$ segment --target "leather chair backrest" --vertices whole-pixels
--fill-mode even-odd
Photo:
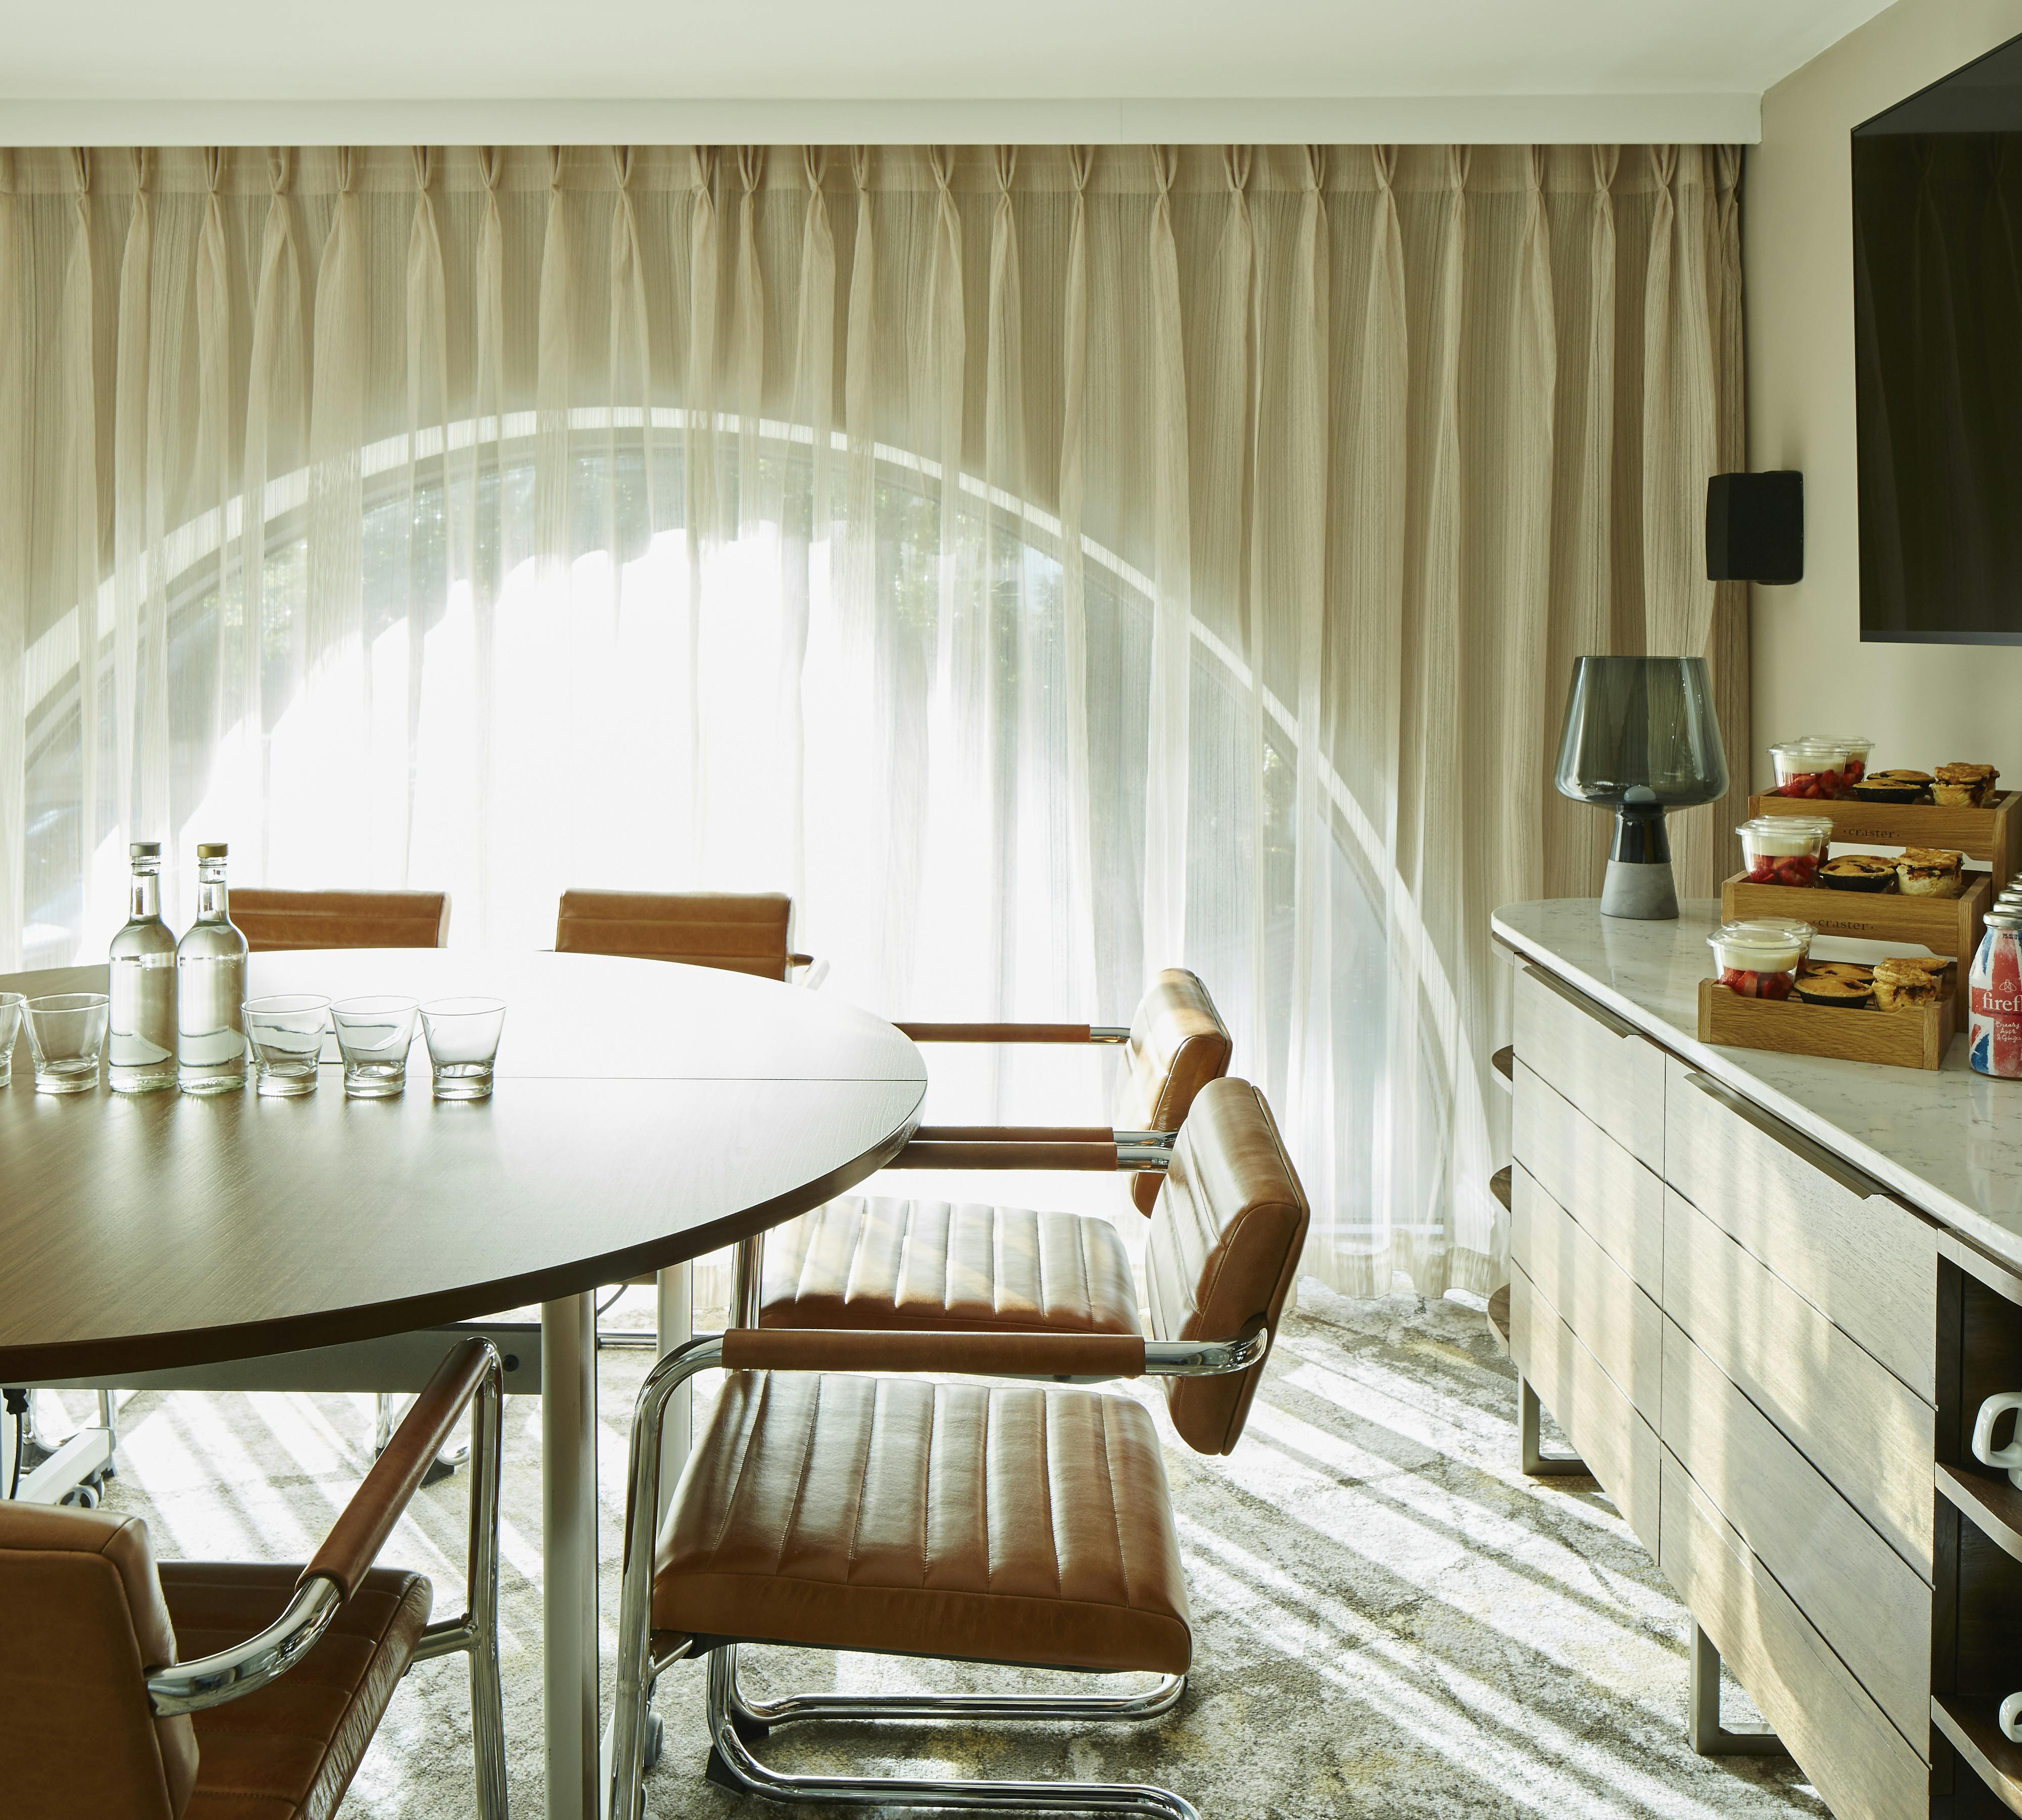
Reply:
[[[1308,1204],[1263,1095],[1246,1081],[1224,1078],[1203,1087],[1183,1126],[1152,1216],[1145,1259],[1152,1336],[1162,1339],[1230,1340],[1261,1318],[1273,1335],[1296,1273],[1309,1221]],[[1202,1453],[1229,1453],[1238,1442],[1265,1362],[1262,1358],[1239,1375],[1161,1379],[1175,1427],[1190,1446]]]
[[[1224,1077],[1231,1063],[1232,1039],[1203,984],[1190,971],[1172,968],[1160,973],[1138,1006],[1119,1071],[1112,1102],[1112,1124],[1116,1129],[1174,1131],[1183,1126],[1196,1095],[1210,1082]],[[1163,1177],[1155,1172],[1141,1172],[1132,1179],[1131,1197],[1141,1212],[1151,1213]]]
[[[362,948],[436,948],[447,945],[451,903],[446,893],[411,891],[289,890],[246,887],[230,890],[230,918],[246,937],[251,952]]]
[[[199,1749],[188,1716],[154,1717],[147,1702],[144,1675],[176,1662],[176,1642],[144,1522],[135,1517],[0,1501],[0,1722],[7,1744],[0,1775],[0,1812],[178,1820],[196,1779]]]
[[[560,900],[556,941],[557,951],[651,959],[736,971],[777,981],[787,979],[791,945],[791,900],[783,894],[657,894],[571,889]]]

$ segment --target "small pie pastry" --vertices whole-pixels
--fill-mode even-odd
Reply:
[[[1819,868],[1816,883],[1832,889],[1869,893],[1889,892],[1896,889],[1896,862],[1881,856],[1867,853],[1848,853],[1829,859]]]
[[[1941,957],[1924,958],[1890,958],[1876,964],[1874,981],[1876,1004],[1884,1011],[1910,1008],[1936,1001],[1950,962]]]
[[[1869,775],[1852,787],[1853,796],[1863,801],[1896,803],[1914,803],[1928,800],[1933,780],[1930,774],[1907,769],[1878,772]]]
[[[1819,961],[1808,963],[1807,973],[1856,981],[1864,985],[1871,986],[1874,971],[1872,966],[1863,963],[1838,961]]]
[[[1954,850],[1912,847],[1905,849],[1895,864],[1899,888],[1902,894],[1930,897],[1955,898],[1960,896],[1963,887],[1962,853]]]
[[[1993,795],[1998,771],[1989,764],[1953,762],[1938,766],[1933,788],[1933,799],[1940,805],[1954,806],[1976,806],[1984,805]]]
[[[1870,970],[1836,963],[1824,963],[1800,973],[1794,984],[1794,995],[1802,1002],[1819,1006],[1847,1008],[1865,1008],[1873,1004],[1875,989]]]

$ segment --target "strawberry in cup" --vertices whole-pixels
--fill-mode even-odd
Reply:
[[[1755,817],[1737,828],[1743,846],[1746,883],[1802,887],[1812,886],[1831,838],[1831,823],[1798,815]]]
[[[1770,748],[1777,778],[1776,792],[1785,796],[1828,801],[1845,795],[1850,788],[1847,748],[1839,743],[1813,738],[1780,744]]]

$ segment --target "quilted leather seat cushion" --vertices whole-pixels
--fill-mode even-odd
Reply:
[[[651,1619],[655,1631],[1024,1665],[1184,1673],[1192,1654],[1188,1606],[1158,1439],[1148,1413],[1132,1400],[1075,1389],[790,1372],[730,1374],[682,1476],[657,1549]]]
[[[911,1200],[850,1198],[827,1203],[766,1235],[760,1325],[769,1327],[1136,1332],[1141,1329],[1130,1261],[1115,1230],[1101,1219],[991,1206]]]
[[[308,1655],[278,1680],[254,1694],[194,1716],[199,1752],[196,1787],[182,1820],[327,1820],[334,1815],[414,1650],[431,1608],[429,1582],[417,1573],[373,1570]],[[160,1579],[181,1656],[186,1661],[242,1642],[277,1618],[289,1601],[301,1570],[291,1565],[162,1563]]]

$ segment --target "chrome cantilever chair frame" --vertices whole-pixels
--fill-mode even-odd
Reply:
[[[498,1631],[498,1527],[503,1384],[503,1364],[495,1347],[484,1340],[485,1373],[474,1398],[465,1609],[458,1617],[430,1623],[422,1632],[410,1665],[460,1652],[469,1657],[473,1746],[480,1820],[506,1820],[508,1811]],[[157,1671],[145,1680],[150,1709],[159,1716],[192,1713],[219,1706],[257,1691],[285,1675],[315,1646],[343,1603],[342,1588],[334,1579],[319,1574],[305,1580],[279,1617],[261,1632],[229,1649]]]
[[[1184,1690],[1184,1677],[1166,1676],[1148,1692],[1102,1700],[922,1695],[860,1702],[841,1696],[797,1695],[773,1714],[739,1701],[736,1690],[736,1644],[717,1645],[709,1665],[707,1711],[714,1760],[739,1789],[783,1800],[870,1806],[881,1804],[1133,1813],[1162,1820],[1199,1820],[1195,1809],[1178,1794],[1146,1785],[793,1775],[769,1769],[750,1753],[740,1727],[814,1718],[1014,1719],[1152,1719],[1171,1709]],[[692,1653],[688,1641],[656,1658],[650,1650],[653,1569],[661,1507],[661,1423],[669,1398],[699,1372],[722,1365],[722,1336],[699,1336],[667,1354],[648,1375],[636,1402],[630,1436],[608,1820],[641,1820],[653,1690],[662,1671]],[[1217,1376],[1247,1369],[1265,1355],[1270,1331],[1261,1323],[1230,1341],[1145,1341],[1144,1376]],[[1045,1377],[1034,1381],[1092,1384],[1115,1381],[1111,1377]]]

